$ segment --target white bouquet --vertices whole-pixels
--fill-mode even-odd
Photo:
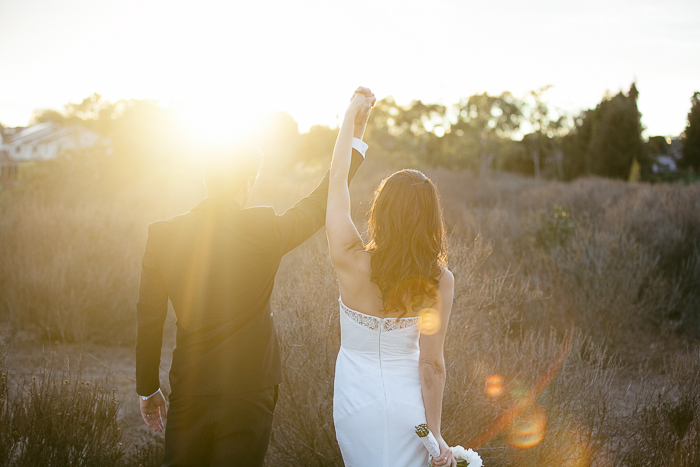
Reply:
[[[465,449],[461,446],[458,445],[450,448],[452,451],[454,457],[458,462],[458,466],[461,459],[466,462],[468,466],[473,467],[482,467],[483,465],[482,460],[478,454],[478,453],[470,449]]]
[[[466,450],[461,446],[450,447],[454,457],[457,462],[458,466],[481,467],[483,466],[482,460],[478,454],[470,448]],[[416,427],[416,433],[423,443],[432,458],[440,456],[440,450],[436,439],[427,426],[427,424],[421,424]]]

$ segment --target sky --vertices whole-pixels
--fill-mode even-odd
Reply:
[[[572,113],[595,106],[606,92],[626,91],[634,80],[640,92],[639,105],[647,135],[675,136],[683,131],[693,92],[700,91],[700,1],[692,0],[482,1],[458,0],[402,1],[358,0],[351,2],[324,0],[264,1],[40,0],[0,0],[0,122],[7,126],[26,126],[34,109],[60,108],[69,101],[78,102],[96,91],[109,100],[149,98],[182,111],[191,126],[213,134],[239,131],[261,114],[282,110],[292,114],[304,132],[313,124],[336,125],[357,85],[369,86],[379,98],[391,95],[402,105],[414,100],[450,105],[475,93],[509,91],[518,96],[545,85],[553,86],[546,96],[552,107]]]

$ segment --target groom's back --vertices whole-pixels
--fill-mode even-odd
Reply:
[[[280,371],[278,348],[269,301],[282,254],[275,231],[275,212],[270,208],[232,209],[206,200],[189,213],[152,224],[149,229],[149,238],[153,236],[157,268],[160,273],[177,318],[177,342],[170,378],[173,392],[184,394],[221,394],[249,391],[272,386],[279,383]]]
[[[325,221],[329,177],[327,173],[314,191],[279,216],[271,207],[242,209],[225,206],[212,199],[205,199],[189,213],[150,225],[143,262],[137,311],[138,331],[136,346],[137,393],[144,395],[151,394],[160,386],[159,371],[163,329],[168,300],[172,301],[177,318],[178,335],[170,376],[172,393],[185,395],[231,394],[273,387],[281,381],[280,355],[269,302],[277,270],[282,256],[298,246],[321,228]],[[349,179],[353,176],[363,159],[361,153],[354,149]]]

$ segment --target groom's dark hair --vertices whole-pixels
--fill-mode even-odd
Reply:
[[[263,153],[257,146],[249,143],[237,143],[211,150],[207,156],[204,172],[204,180],[208,194],[235,193],[239,191],[250,177],[257,177],[261,166]]]

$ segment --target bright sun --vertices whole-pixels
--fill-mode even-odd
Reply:
[[[252,132],[257,121],[260,117],[259,112],[241,112],[237,109],[221,104],[184,103],[176,107],[176,111],[189,137],[198,141],[205,141],[215,144],[224,144],[236,140],[245,138]]]

